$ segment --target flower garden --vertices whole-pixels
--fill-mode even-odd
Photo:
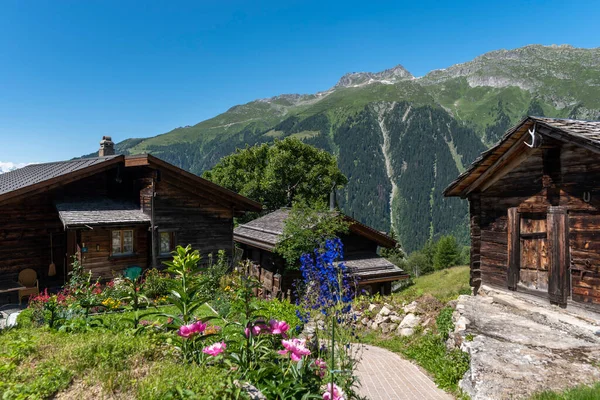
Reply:
[[[259,285],[255,279],[230,270],[223,253],[203,263],[200,254],[189,247],[178,247],[163,272],[151,269],[138,279],[117,278],[103,284],[94,280],[75,261],[68,284],[58,293],[44,292],[30,300],[29,308],[19,315],[17,327],[0,331],[0,392],[3,398],[148,398],[185,399],[200,398],[315,399],[338,400],[357,398],[355,371],[357,356],[355,347],[350,344],[356,341],[351,306],[353,294],[342,262],[342,246],[340,240],[330,240],[322,247],[301,258],[303,281],[297,286],[298,302],[257,299],[254,294]]]

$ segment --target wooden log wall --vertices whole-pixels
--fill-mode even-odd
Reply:
[[[166,230],[175,232],[177,244],[184,246],[189,244],[195,249],[199,250],[205,262],[209,253],[216,254],[220,249],[225,250],[231,259],[233,247],[233,210],[222,205],[218,201],[198,196],[177,185],[170,183],[168,175],[163,174],[160,182],[156,184],[155,213],[155,221],[158,231]],[[159,235],[155,235],[157,241]],[[167,259],[164,256],[161,260]]]
[[[472,244],[479,244],[479,252],[472,245],[472,275],[476,270],[476,257],[479,256],[482,283],[508,287],[508,208],[517,207],[518,214],[535,213],[547,213],[549,208],[556,206],[564,207],[568,215],[568,228],[565,234],[569,238],[564,248],[568,252],[567,263],[570,268],[570,286],[566,289],[573,301],[600,304],[600,184],[600,163],[596,162],[599,155],[571,144],[559,144],[550,140],[544,140],[544,149],[539,149],[512,171],[499,180],[482,193],[470,195],[471,203],[478,195],[479,211],[471,205],[471,222]],[[481,219],[477,223],[477,215]]]
[[[82,254],[82,264],[85,269],[91,271],[94,278],[110,279],[117,275],[120,275],[125,268],[136,265],[146,269],[148,265],[149,240],[148,239],[149,233],[147,225],[115,228],[113,229],[134,230],[134,255],[111,256],[111,251],[112,229],[95,228],[92,230],[83,230],[81,233],[81,244],[87,246],[88,252]],[[96,249],[98,244],[99,250]]]
[[[64,251],[60,251],[59,244],[64,242],[64,238],[59,237],[63,229],[55,208],[50,197],[45,194],[31,197],[16,203],[10,203],[0,207],[0,278],[14,278],[22,269],[29,268],[36,270],[41,286],[45,286],[47,279],[48,267],[51,261],[50,256],[50,234],[54,234],[54,261],[57,267],[57,277],[63,275],[64,261]]]

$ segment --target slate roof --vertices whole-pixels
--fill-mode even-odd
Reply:
[[[272,251],[283,233],[285,222],[290,212],[290,208],[282,208],[245,224],[241,225],[234,229],[234,240],[261,248]],[[366,237],[376,242],[383,247],[393,247],[397,244],[392,238],[354,219],[344,215],[344,219],[350,223],[350,230],[364,237]]]
[[[349,271],[352,276],[358,278],[358,284],[364,284],[375,281],[379,282],[386,281],[393,281],[408,278],[408,274],[400,268],[386,259],[376,254],[364,252],[365,253],[355,253],[347,254],[344,262]]]
[[[273,250],[283,232],[285,221],[289,215],[290,209],[283,208],[239,226],[234,229],[234,240],[235,240],[269,250]]]
[[[39,164],[32,164],[15,170],[0,174],[0,196],[7,193],[30,186],[80,170],[96,165],[120,156],[116,155],[114,156],[98,157],[94,158],[55,162]]]
[[[65,228],[83,227],[87,226],[91,227],[101,225],[120,225],[141,224],[150,223],[150,216],[145,214],[141,211],[140,207],[130,202],[120,201],[104,198],[93,198],[95,199],[64,202],[58,203],[55,205],[59,213],[59,217]]]
[[[289,215],[291,209],[283,208],[242,225],[234,229],[234,240],[243,243],[269,251],[273,251],[283,232],[285,221]],[[348,253],[344,261],[351,275],[358,278],[359,283],[392,281],[409,278],[407,273],[386,259],[373,252],[358,252],[356,253]],[[367,231],[370,235],[376,234],[393,241],[385,235],[348,217],[346,218],[358,228],[358,234]]]
[[[443,191],[445,196],[458,196],[465,197],[471,185],[489,168],[519,141],[530,141],[528,130],[536,128],[536,133],[566,142],[575,144],[596,152],[600,152],[600,121],[592,121],[552,118],[530,116],[525,118],[505,133],[498,143],[483,153]],[[523,144],[521,151],[526,151],[527,147]]]

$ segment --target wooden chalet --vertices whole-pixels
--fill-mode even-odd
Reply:
[[[177,244],[191,245],[204,255],[224,248],[230,255],[233,250],[233,218],[249,211],[261,211],[261,205],[204,179],[147,154],[132,156],[114,155],[113,144],[108,136],[101,141],[100,157],[31,165],[0,175],[0,280],[12,279],[23,269],[30,268],[36,270],[41,287],[56,286],[64,282],[73,255],[78,255],[84,268],[90,270],[95,277],[108,278],[129,266],[160,266]],[[54,262],[57,275],[49,277],[49,265]]]
[[[600,122],[532,117],[528,117],[507,132],[496,146],[485,152],[445,190],[445,195],[468,198],[470,206],[471,253],[471,284],[475,292],[483,284],[539,295],[558,305],[581,304],[600,310],[600,162]]]
[[[390,294],[392,282],[407,279],[408,275],[401,269],[389,261],[377,254],[378,247],[391,248],[396,247],[396,241],[388,236],[349,217],[343,216],[350,224],[348,234],[341,237],[344,248],[344,261],[351,275],[357,279],[359,289],[363,289],[370,293]],[[275,294],[280,291],[285,294],[292,286],[293,280],[299,278],[299,274],[286,274],[284,259],[273,251],[283,234],[285,222],[290,213],[290,209],[282,208],[234,229],[234,239],[243,251],[242,257],[253,262],[261,267],[261,271],[257,274],[268,290],[272,286],[276,287],[272,290]],[[274,276],[275,284],[270,284]]]

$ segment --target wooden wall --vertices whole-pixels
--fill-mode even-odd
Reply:
[[[169,181],[168,175],[163,174],[161,181],[156,184],[155,211],[155,223],[159,231],[164,230],[174,231],[178,245],[185,246],[189,244],[195,249],[199,250],[203,257],[205,262],[209,253],[217,254],[218,250],[224,249],[231,258],[233,246],[233,210],[221,204],[216,200],[200,197]],[[155,240],[159,240],[157,234]]]
[[[148,225],[134,227],[132,226],[116,227],[113,229],[130,229],[134,231],[134,255],[111,256],[111,241],[112,229],[95,228],[92,230],[83,230],[81,233],[81,245],[85,244],[88,250],[88,253],[82,253],[82,264],[86,270],[91,271],[94,278],[110,279],[119,274],[127,267],[136,265],[145,268],[149,265],[149,250],[148,246],[150,242],[148,239],[149,235]],[[96,250],[98,244],[100,250]]]
[[[471,209],[472,263],[471,285],[477,288],[478,278],[482,283],[506,287],[508,266],[508,209],[515,206],[521,216],[530,213],[546,213],[550,206],[564,206],[568,213],[568,248],[570,257],[571,299],[575,301],[600,304],[600,184],[600,165],[597,154],[571,144],[561,144],[546,141],[546,148],[537,149],[520,165],[484,191],[470,196]],[[554,154],[560,154],[556,159],[550,159]],[[554,147],[547,145],[552,143]]]
[[[54,261],[57,266],[57,276],[62,276],[64,261],[64,256],[57,247],[65,239],[61,237],[62,225],[49,196],[45,195],[38,195],[26,199],[20,202],[7,204],[0,207],[0,279],[17,277],[19,271],[27,268],[31,268],[37,271],[41,286],[45,286],[48,282],[47,272],[50,261],[50,234],[54,235],[55,248]]]

